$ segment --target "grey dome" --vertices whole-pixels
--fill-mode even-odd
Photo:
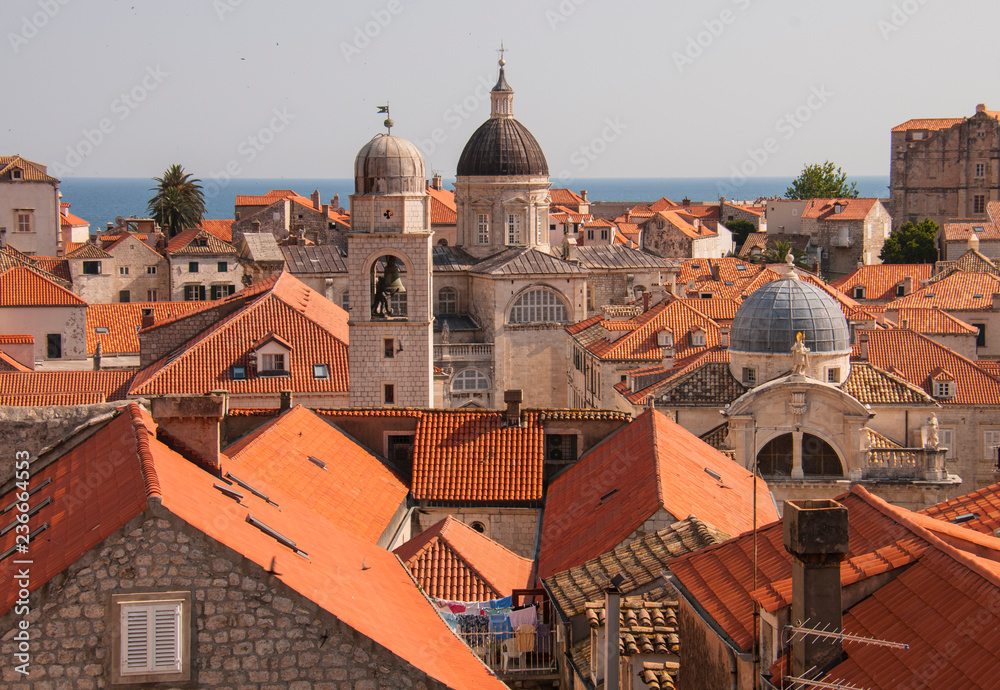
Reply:
[[[378,134],[358,152],[355,162],[355,194],[385,194],[420,193],[425,190],[426,184],[424,161],[418,149],[407,140],[386,134]]]
[[[784,278],[766,284],[751,294],[740,306],[731,327],[731,350],[741,352],[764,353],[790,353],[798,332],[804,333],[804,344],[813,352],[841,352],[850,350],[850,337],[847,321],[837,302],[820,288],[802,280]]]
[[[460,157],[457,168],[457,176],[492,176],[515,175],[546,176],[550,173],[541,147],[527,128],[515,119],[508,118],[492,118],[483,123],[471,136]]]

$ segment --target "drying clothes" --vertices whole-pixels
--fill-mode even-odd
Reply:
[[[462,634],[489,634],[489,618],[485,616],[464,614],[457,615],[458,632]]]
[[[551,638],[551,629],[549,625],[541,622],[537,627],[537,651],[543,654],[547,654],[551,652],[550,646]]]
[[[535,635],[536,629],[534,625],[529,625],[525,624],[517,627],[515,636],[518,652],[521,654],[534,651],[535,643]]]
[[[526,608],[512,611],[510,617],[511,624],[515,630],[522,625],[528,625],[535,626],[537,623],[537,607],[533,605]]]
[[[497,636],[497,640],[503,640],[513,636],[514,629],[511,625],[507,609],[496,613],[490,613],[488,616],[490,622],[489,627],[489,632]]]

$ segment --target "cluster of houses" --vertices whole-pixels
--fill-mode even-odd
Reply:
[[[459,161],[454,192],[427,175],[418,149],[402,138],[381,133],[360,148],[349,209],[284,190],[237,198],[233,216],[165,237],[149,219],[125,219],[89,239],[87,223],[69,213],[45,167],[17,156],[0,157],[0,185],[16,191],[0,232],[0,648],[6,687],[587,688],[987,687],[1000,666],[1000,473],[1000,270],[991,199],[942,228],[942,260],[934,265],[882,265],[877,257],[893,220],[879,199],[615,204],[549,186],[547,161],[532,133],[513,117],[513,94],[501,64],[488,119],[472,135]],[[791,245],[799,263],[761,261],[778,240]],[[726,225],[738,218],[757,229],[737,248]],[[988,127],[985,109],[961,127]]]

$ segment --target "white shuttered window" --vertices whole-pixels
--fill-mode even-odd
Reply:
[[[177,673],[182,671],[181,636],[182,614],[182,600],[159,602],[136,602],[121,605],[121,675],[129,675],[159,673]]]

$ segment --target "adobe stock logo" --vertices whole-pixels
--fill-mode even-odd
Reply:
[[[19,52],[32,39],[58,14],[62,7],[68,4],[72,0],[39,0],[37,4],[40,9],[31,15],[22,17],[20,29],[18,32],[8,32],[7,37],[15,54]]]

